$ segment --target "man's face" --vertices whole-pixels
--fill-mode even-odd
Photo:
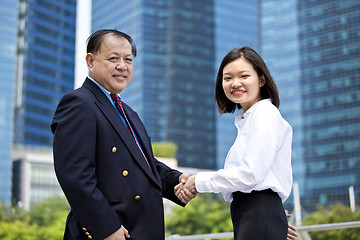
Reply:
[[[86,54],[86,61],[88,66],[89,72],[89,76],[91,77],[106,89],[112,93],[117,94],[124,90],[126,86],[130,83],[132,77],[133,69],[132,58],[133,60],[132,49],[131,44],[124,38],[116,36],[112,34],[108,34],[104,36],[104,37],[98,52],[94,54],[90,53]]]

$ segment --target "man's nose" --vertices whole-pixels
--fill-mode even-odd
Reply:
[[[116,69],[119,70],[126,70],[127,68],[127,67],[124,61],[122,60],[118,62],[116,66]]]

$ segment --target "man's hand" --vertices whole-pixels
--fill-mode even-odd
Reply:
[[[191,177],[186,173],[182,173],[184,174],[180,175],[179,179],[179,183],[181,183],[185,184],[189,177]]]
[[[195,188],[195,176],[189,177],[189,175],[185,173],[181,175],[179,179],[179,184],[174,187],[174,192],[177,197],[184,203],[186,204],[192,199],[196,197],[197,192]]]
[[[179,178],[179,184],[174,187],[174,192],[177,197],[185,204],[186,204],[192,199],[196,197],[196,195],[197,191],[195,190],[191,191],[187,189],[185,189],[185,185],[188,181],[190,178],[188,174],[187,173],[183,173]]]
[[[121,228],[120,228],[115,232],[103,240],[125,240],[126,238],[130,238],[130,236],[127,230],[128,229],[125,229],[122,225]]]

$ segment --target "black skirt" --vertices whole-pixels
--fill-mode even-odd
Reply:
[[[233,199],[230,208],[234,231],[234,240],[287,240],[288,225],[285,212],[280,198],[278,194],[269,189],[261,191],[252,191],[251,193],[233,192]]]

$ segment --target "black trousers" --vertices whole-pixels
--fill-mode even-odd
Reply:
[[[286,240],[287,238],[288,227],[286,215],[280,198],[278,194],[269,189],[261,191],[252,191],[251,193],[233,192],[233,199],[230,208],[234,231],[234,240]]]

